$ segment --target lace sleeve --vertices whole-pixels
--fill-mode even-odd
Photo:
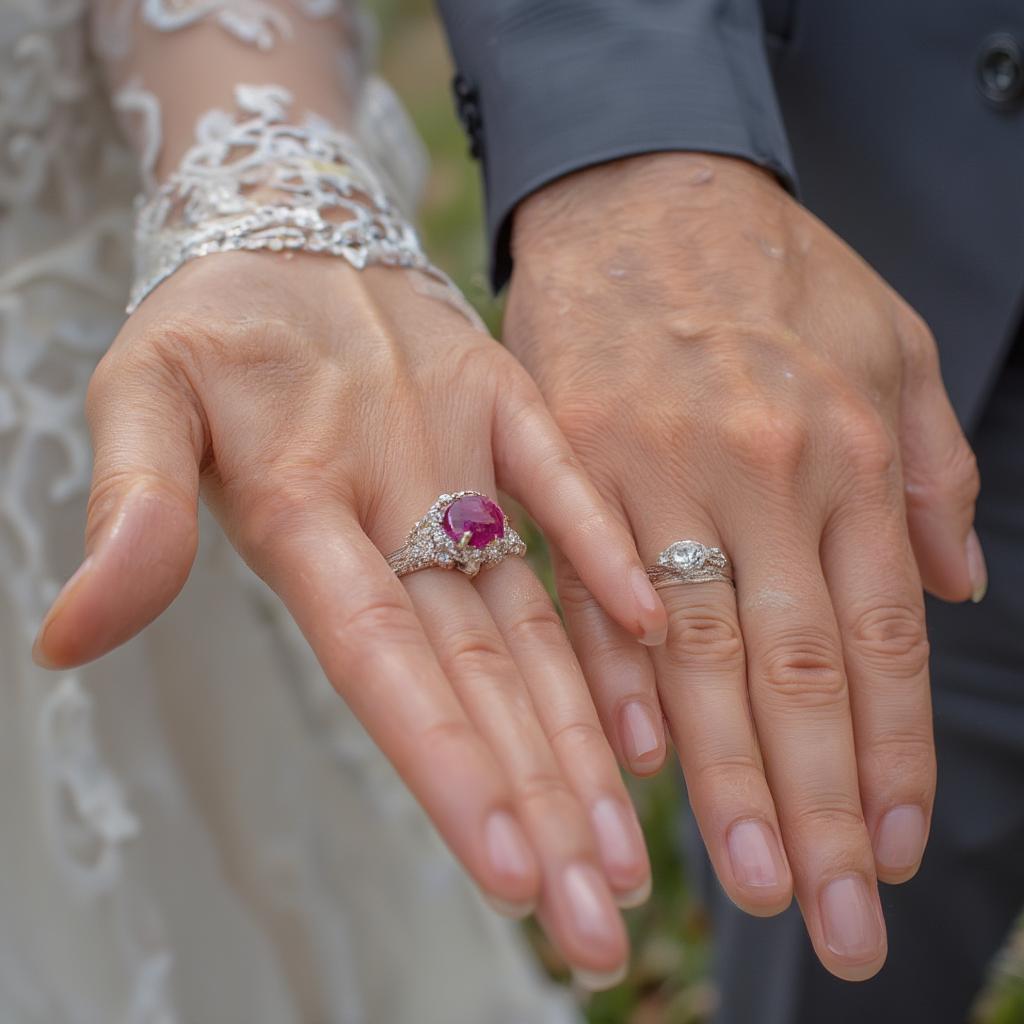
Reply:
[[[143,172],[150,183],[167,179],[195,141],[195,127],[202,116],[235,109],[235,91],[238,84],[273,85],[293,97],[293,115],[300,119],[312,112],[342,130],[351,130],[362,71],[359,45],[351,16],[338,0],[92,0],[91,34],[94,51],[103,61],[115,107],[140,156]]]
[[[136,224],[136,271],[129,311],[178,268],[190,259],[232,250],[310,251],[342,257],[358,268],[375,262],[418,269],[448,292],[455,290],[445,275],[430,264],[407,217],[426,161],[399,104],[381,82],[367,75],[367,34],[362,22],[342,0],[92,0],[92,46],[104,65],[114,105],[138,154],[144,193],[138,201]],[[464,300],[446,294],[467,316]]]

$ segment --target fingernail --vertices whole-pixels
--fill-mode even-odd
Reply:
[[[649,900],[652,892],[652,882],[649,874],[644,883],[634,889],[620,893],[615,893],[615,902],[620,909],[633,909],[641,906]]]
[[[988,577],[985,559],[979,538],[976,532],[973,528],[969,533],[966,543],[966,556],[972,589],[971,601],[978,604],[985,596],[988,586]]]
[[[879,915],[864,879],[857,874],[834,879],[821,891],[820,902],[825,942],[829,949],[836,955],[849,960],[863,961],[872,959],[881,953],[883,937]]]
[[[591,818],[600,854],[606,873],[614,883],[615,877],[627,876],[634,880],[642,872],[646,872],[647,862],[643,836],[634,813],[617,799],[606,797],[597,801],[591,808]]]
[[[667,623],[665,623],[663,607],[659,598],[645,571],[638,567],[631,570],[631,586],[636,600],[642,612],[641,623],[644,632],[639,642],[648,646],[659,646],[665,643],[667,636]],[[651,625],[652,620],[659,624],[655,626]]]
[[[775,835],[764,822],[753,819],[738,821],[730,829],[727,838],[727,846],[734,876],[741,886],[752,888],[777,887],[780,883],[778,865],[772,850],[778,850]]]
[[[657,759],[651,755],[660,754],[662,741],[660,720],[656,719],[652,710],[643,701],[633,701],[626,704],[621,711],[621,735],[623,751],[631,766],[644,767],[643,761],[649,763]]]
[[[625,980],[628,970],[628,964],[624,963],[620,968],[609,972],[600,972],[581,969],[573,969],[572,976],[575,985],[588,992],[603,991],[617,986]]]
[[[33,644],[32,657],[36,664],[44,668],[51,669],[56,667],[55,663],[50,660],[43,650],[46,634],[49,628],[67,602],[77,586],[90,570],[94,562],[94,555],[88,555],[78,568],[62,587],[43,620]]]
[[[488,820],[485,830],[485,841],[489,858],[496,871],[503,876],[521,881],[531,879],[533,875],[533,856],[525,835],[521,827],[512,815],[502,810],[492,814]]]
[[[520,903],[502,900],[484,892],[483,896],[486,902],[500,915],[514,920],[522,920],[531,915],[535,909],[535,905],[532,901]]]
[[[880,866],[899,873],[912,868],[919,862],[923,853],[926,826],[924,814],[921,808],[915,805],[903,805],[891,809],[883,818],[877,831],[875,843],[875,857]]]
[[[618,942],[620,930],[617,911],[602,875],[596,868],[588,864],[577,863],[569,866],[563,874],[563,884],[574,929],[582,939],[602,945],[613,945]]]

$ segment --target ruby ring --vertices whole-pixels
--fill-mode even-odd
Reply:
[[[496,564],[507,557],[522,557],[526,552],[526,544],[510,525],[507,517],[499,505],[485,495],[472,491],[463,491],[440,496],[422,518],[414,525],[404,545],[386,557],[389,566],[400,577],[425,568],[457,569],[471,577],[475,576],[482,567]]]

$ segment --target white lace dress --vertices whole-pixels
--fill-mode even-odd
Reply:
[[[244,568],[209,519],[192,579],[169,612],[128,646],[84,669],[52,675],[32,665],[29,645],[43,613],[79,559],[90,463],[82,406],[90,370],[119,328],[129,285],[130,201],[138,186],[135,157],[119,140],[88,39],[87,0],[0,0],[0,1021],[11,1024],[541,1024],[576,1020],[570,999],[541,979],[516,931],[484,905],[396,778],[329,686],[276,600]],[[140,8],[169,31],[206,19],[258,48],[268,48],[291,16],[331,16],[336,0],[108,0],[105,47]],[[404,122],[382,84],[364,85],[360,110],[380,156],[402,150],[393,175],[396,188],[409,190],[417,161],[403,142]]]

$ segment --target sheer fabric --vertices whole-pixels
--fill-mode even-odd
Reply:
[[[421,149],[387,86],[366,76],[369,36],[363,20],[329,0],[105,0],[91,10],[85,0],[0,0],[0,825],[0,1018],[7,1024],[351,1024],[552,1024],[576,1019],[566,997],[541,981],[514,929],[485,907],[395,776],[329,686],[275,598],[241,564],[212,523],[206,520],[194,576],[170,612],[127,647],[82,670],[50,675],[31,664],[28,650],[40,617],[79,558],[90,465],[82,405],[90,370],[121,325],[130,272],[131,197],[186,149],[196,118],[238,81],[283,82],[322,116],[344,118],[380,163],[401,200],[411,205],[424,165]],[[311,31],[331,67],[295,70],[289,47],[308,45]],[[135,153],[120,139],[118,117],[133,141]]]

